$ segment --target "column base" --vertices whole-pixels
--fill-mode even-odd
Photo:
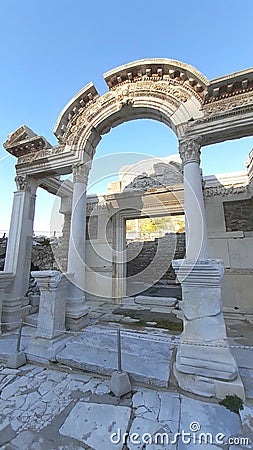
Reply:
[[[217,379],[225,381],[231,381],[235,380],[238,374],[238,368],[233,356],[229,348],[220,347],[210,343],[214,347],[201,346],[201,342],[195,344],[197,345],[185,344],[182,342],[178,349],[176,360],[176,366],[177,370],[183,373],[201,376],[214,379]],[[226,345],[225,341],[223,345]]]
[[[81,317],[77,319],[78,318],[73,318],[67,317],[66,320],[66,328],[67,330],[76,331],[82,330],[84,328],[88,325],[89,325],[89,318],[88,314],[86,315]]]
[[[67,300],[66,317],[66,329],[68,330],[77,331],[82,329],[86,327],[89,323],[89,308],[86,304],[84,295],[83,297],[75,298],[68,298]]]
[[[245,392],[243,384],[241,378],[238,374],[234,380],[224,381],[192,374],[184,373],[176,369],[176,364],[174,364],[173,369],[174,375],[177,381],[180,388],[185,391],[190,392],[197,395],[210,398],[214,397],[218,399],[222,399],[226,397],[226,395],[236,395],[244,401],[245,401]]]
[[[28,296],[23,298],[15,299],[9,299],[3,302],[2,313],[2,323],[6,324],[2,328],[7,331],[10,331],[18,328],[20,324],[20,320],[23,320],[30,312],[30,308]]]
[[[26,352],[27,360],[33,362],[45,363],[49,361],[56,361],[56,356],[65,346],[69,338],[70,337],[65,334],[52,339],[48,339],[37,337],[33,338],[27,347]]]
[[[224,271],[222,260],[210,259],[193,260],[185,259],[173,261],[173,265],[182,287],[184,322],[184,327],[174,366],[174,373],[180,387],[185,390],[207,397],[218,397],[236,394],[243,399],[245,395],[243,385],[240,379],[236,362],[228,346],[225,324],[222,311],[221,290],[221,281]]]

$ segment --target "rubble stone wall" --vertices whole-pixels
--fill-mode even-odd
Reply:
[[[226,227],[226,231],[242,231],[246,232],[249,231],[253,231],[253,196],[251,199],[247,199],[238,201],[231,201],[223,203],[225,217]]]
[[[155,280],[160,277],[157,275],[163,267],[165,272],[161,279],[170,280],[175,280],[176,276],[174,270],[171,265],[173,259],[180,259],[185,257],[185,233],[169,233],[164,236],[151,241],[139,242],[141,241],[128,242],[127,247],[127,277],[130,277],[139,273],[143,281],[150,281],[151,279]],[[151,264],[155,257],[155,264],[151,266]],[[146,273],[142,271],[147,268]]]

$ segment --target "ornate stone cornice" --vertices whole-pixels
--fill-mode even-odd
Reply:
[[[182,160],[182,166],[192,162],[196,162],[200,165],[201,141],[201,137],[199,136],[194,139],[190,139],[184,140],[179,142],[179,153]]]
[[[9,135],[7,141],[3,145],[6,150],[11,154],[18,158],[29,154],[33,152],[38,152],[45,148],[49,149],[53,146],[42,136],[35,134],[31,129],[24,125],[18,129],[14,132]]]
[[[79,182],[83,183],[87,185],[88,183],[88,179],[90,167],[86,164],[79,162],[73,165],[72,164],[73,182],[74,183]]]
[[[253,68],[248,69],[233,73],[210,81],[205,97],[205,103],[210,103],[220,101],[224,100],[222,99],[232,98],[241,94],[247,93],[251,93],[253,89]]]
[[[221,196],[227,196],[243,194],[248,194],[250,191],[249,185],[237,186],[230,186],[228,187],[220,185],[219,186],[215,186],[206,188],[204,190],[204,195],[207,199],[208,197]]]
[[[17,185],[17,190],[22,191],[31,192],[31,185],[30,178],[26,175],[18,175],[15,177],[16,187]]]
[[[19,156],[17,164],[20,165],[29,163],[29,164],[41,159],[56,155],[60,153],[63,153],[64,149],[64,146],[59,145],[51,148],[43,149],[39,151],[32,152],[28,154],[22,155],[24,156]]]

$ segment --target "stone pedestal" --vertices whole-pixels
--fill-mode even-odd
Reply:
[[[221,397],[221,385],[224,396],[234,392],[244,399],[244,391],[243,386],[239,378],[237,365],[228,346],[226,331],[222,310],[221,293],[221,281],[224,271],[222,260],[212,259],[202,259],[198,260],[185,259],[173,261],[173,267],[181,284],[182,288],[184,319],[184,329],[177,353],[174,372],[180,387],[185,390],[201,395]]]
[[[14,194],[12,213],[5,263],[4,271],[16,275],[6,291],[7,294],[3,304],[3,317],[5,322],[17,322],[28,314],[30,308],[28,302],[24,297],[27,291],[29,284],[31,259],[33,228],[34,214],[35,208],[36,190],[38,185],[37,181],[25,176],[17,176],[15,179],[18,189]],[[10,325],[9,328],[15,328],[15,325]]]
[[[83,329],[88,323],[88,309],[85,298],[85,241],[86,219],[86,191],[88,179],[89,168],[85,165],[80,163],[73,166],[73,195],[72,204],[71,225],[68,256],[68,272],[73,274],[72,282],[69,287],[66,310],[66,325],[68,329],[75,330]]]
[[[40,361],[55,360],[55,354],[64,347],[64,339],[66,339],[65,330],[65,309],[68,284],[67,274],[63,274],[58,271],[52,270],[46,271],[38,271],[32,272],[32,276],[35,278],[41,293],[38,320],[38,324],[35,337],[29,345],[27,352],[28,354],[28,359],[34,361]]]
[[[65,310],[68,282],[64,274],[54,270],[47,270],[45,271],[36,271],[32,272],[32,276],[36,279],[37,284],[40,290],[41,294],[38,319],[38,323],[36,335],[38,337],[50,340],[64,333],[65,329]]]
[[[14,279],[14,275],[9,273],[3,272],[1,272],[0,275],[0,335],[2,331],[2,328],[1,323],[5,321],[3,320],[2,315],[2,310],[3,302],[5,295],[6,294],[4,294],[7,287],[13,280]]]

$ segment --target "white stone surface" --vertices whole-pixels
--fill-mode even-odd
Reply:
[[[129,450],[142,450],[145,443],[149,443],[150,435],[152,441],[154,435],[159,432],[166,432],[166,430],[159,422],[151,420],[144,418],[138,417],[134,419],[129,432],[129,437],[127,443]]]
[[[169,377],[170,363],[170,359],[172,355],[172,346],[170,340],[166,337],[161,337],[159,341],[155,341],[152,337],[146,334],[131,332],[121,332],[122,356],[122,367],[130,376],[131,380],[142,381],[162,386],[167,386]],[[117,344],[116,333],[112,334],[106,328],[100,327],[87,327],[79,338],[74,338],[68,342],[65,348],[57,354],[56,359],[61,363],[84,370],[96,372],[100,374],[109,375],[117,368]],[[149,358],[152,354],[152,360]]]
[[[62,426],[59,430],[61,434],[77,439],[96,450],[121,450],[123,443],[115,444],[111,441],[112,432],[117,434],[119,428],[121,433],[125,433],[127,428],[130,417],[131,411],[129,407],[118,406],[102,404],[78,402],[75,406]],[[115,435],[115,437],[115,443],[117,440]]]
[[[33,271],[31,275],[35,278],[41,292],[41,296],[39,310],[37,331],[35,336],[46,339],[52,339],[62,334],[65,330],[65,308],[66,302],[67,280],[65,276],[58,271],[49,270],[47,271]]]
[[[244,399],[244,390],[243,385],[238,376],[238,367],[228,345],[225,324],[221,308],[221,280],[224,270],[221,260],[201,259],[197,261],[186,259],[174,261],[173,266],[182,285],[184,320],[184,329],[182,334],[181,343],[177,351],[174,373],[181,388],[199,395],[211,396],[220,395],[219,389],[227,393],[236,388],[234,381],[237,378],[236,389]],[[217,390],[215,384],[216,380],[223,380],[231,384],[227,387],[217,383]]]
[[[202,187],[202,182],[199,163],[189,158],[189,161],[186,160],[184,167],[184,206],[186,221],[186,257],[191,258],[196,260],[200,258],[208,258],[208,251],[207,228],[204,203]],[[198,148],[198,143],[194,144]],[[191,155],[191,148],[189,152]]]
[[[14,277],[14,275],[10,273],[4,272],[0,272],[0,335],[2,331],[1,323],[2,321],[2,310],[4,295],[4,293],[8,285],[13,281]]]
[[[135,319],[131,317],[122,317],[124,318],[120,321],[123,323],[126,323],[131,324],[138,323],[139,321],[139,319]]]
[[[215,380],[215,392],[216,396],[218,399],[222,399],[226,397],[228,395],[236,395],[240,398],[241,398],[244,403],[245,399],[245,388],[242,382],[240,375],[238,375],[236,379],[231,382],[231,381],[228,383],[224,381],[219,380]]]
[[[161,400],[161,404],[158,418],[159,422],[165,423],[178,426],[179,421],[180,417],[180,399],[178,394],[167,392],[159,392],[159,396]]]
[[[220,445],[223,443],[216,442],[216,437],[219,432],[226,436],[223,438],[225,444],[228,437],[241,435],[241,426],[240,419],[238,415],[228,410],[223,406],[199,401],[188,397],[182,396],[181,413],[180,431],[191,432],[192,436],[194,428],[197,438],[200,433],[211,433],[213,440],[213,445]],[[181,442],[178,449],[197,448],[193,442],[190,444],[184,444]]]
[[[176,305],[177,301],[177,299],[173,297],[165,297],[147,296],[142,295],[140,296],[135,297],[135,303],[143,305],[156,306],[172,307]]]
[[[155,421],[157,421],[161,403],[160,397],[157,392],[148,389],[144,389],[139,391],[134,395],[133,400],[133,407],[137,408],[135,412],[136,417],[140,417]]]
[[[240,410],[239,413],[241,418],[243,430],[243,435],[249,438],[251,442],[252,447],[253,445],[253,406],[249,404],[245,404],[243,410]],[[251,447],[250,447],[248,448],[253,448]]]
[[[253,370],[244,368],[239,368],[239,370],[245,389],[245,394],[247,399],[253,399]]]
[[[16,369],[26,364],[26,357],[25,352],[21,351],[11,354],[10,355],[7,362],[7,367]]]
[[[121,372],[115,371],[112,373],[110,387],[111,387],[111,391],[118,397],[120,397],[130,392],[131,392],[131,385],[129,377],[127,373],[125,372]]]
[[[85,288],[85,241],[86,219],[86,190],[87,186],[89,169],[84,163],[80,164],[76,164],[72,167],[73,173],[73,193],[72,204],[71,225],[68,254],[68,272],[73,275],[69,289],[66,305],[66,321],[68,329],[80,329],[87,325],[87,320],[88,308],[86,304],[84,292]]]

